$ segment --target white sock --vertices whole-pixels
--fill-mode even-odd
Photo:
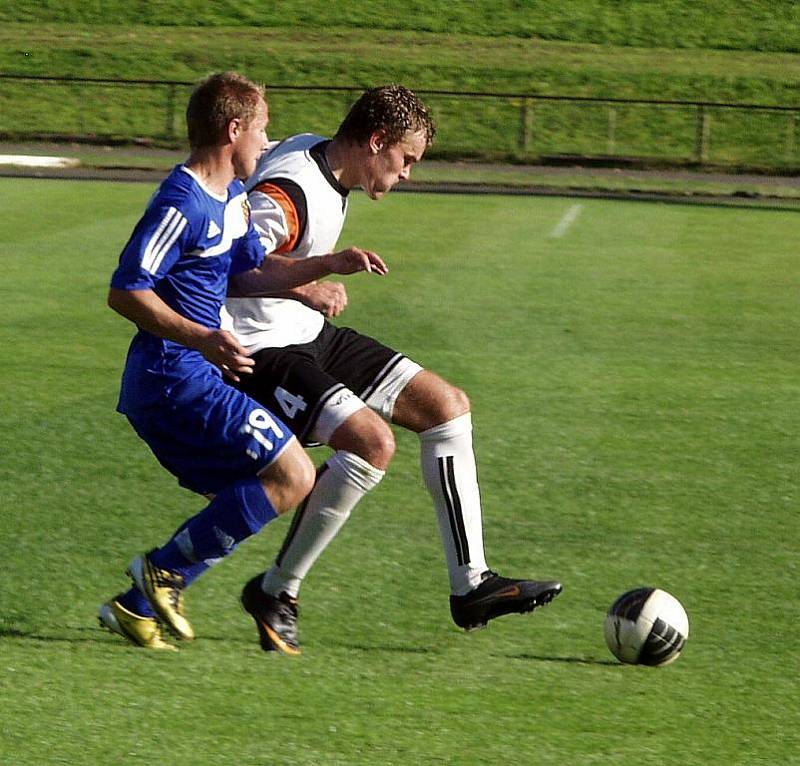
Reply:
[[[352,509],[367,492],[378,485],[385,473],[353,453],[338,450],[319,469],[314,487],[304,502],[296,511],[287,536],[272,568],[265,575],[261,585],[264,591],[277,596],[283,591],[296,598],[302,580],[349,517]]]
[[[482,525],[482,513],[475,460],[472,445],[472,430],[470,412],[420,433],[422,474],[436,510],[450,578],[451,594],[463,595],[481,583],[481,575],[487,568],[484,551]]]

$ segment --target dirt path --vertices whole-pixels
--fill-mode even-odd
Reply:
[[[448,180],[426,181],[414,180],[398,188],[407,191],[423,191],[437,193],[539,195],[691,202],[706,204],[729,204],[800,209],[800,176],[741,174],[674,169],[647,170],[571,165],[523,165],[427,160],[425,170],[440,171]],[[0,143],[0,154],[62,156],[76,158],[87,163],[73,168],[47,168],[0,165],[0,176],[142,182],[157,183],[165,176],[170,166],[185,159],[186,151],[136,146],[107,147],[81,144],[29,143]],[[728,188],[724,192],[692,191],[692,186],[719,184]],[[493,178],[490,182],[473,180],[482,176]],[[664,188],[658,188],[658,182],[664,182]],[[758,188],[757,194],[747,190]]]

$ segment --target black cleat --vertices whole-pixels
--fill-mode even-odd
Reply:
[[[277,597],[264,592],[261,587],[263,572],[250,580],[243,589],[241,595],[242,606],[254,619],[258,628],[261,648],[265,651],[277,651],[289,655],[300,655],[301,651],[297,636],[297,623],[298,611],[297,600],[283,592]]]
[[[529,612],[552,601],[562,590],[562,584],[556,581],[537,581],[505,578],[487,569],[480,585],[466,595],[460,596],[450,596],[451,615],[456,625],[466,630],[472,630],[485,627],[489,620],[510,613],[524,613]]]

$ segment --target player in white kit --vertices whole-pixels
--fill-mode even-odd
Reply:
[[[423,477],[436,510],[450,578],[452,616],[457,625],[468,630],[484,626],[492,618],[512,612],[527,612],[552,600],[563,589],[559,582],[503,578],[489,569],[484,554],[481,505],[473,450],[470,405],[467,394],[398,352],[352,329],[335,327],[325,317],[339,315],[346,305],[346,293],[341,283],[319,282],[264,297],[238,297],[230,291],[226,305],[237,337],[255,359],[254,373],[239,384],[244,391],[280,416],[304,444],[328,444],[335,452],[318,470],[314,488],[298,510],[277,559],[268,571],[252,579],[242,591],[242,603],[257,623],[262,649],[300,654],[297,632],[297,599],[302,579],[347,519],[356,503],[382,480],[395,448],[390,422],[418,433]],[[434,138],[435,128],[424,105],[414,93],[398,85],[367,90],[352,107],[333,140],[311,134],[294,135],[269,149],[246,184],[254,222],[266,250],[297,258],[313,258],[333,251],[344,224],[350,189],[362,188],[371,199],[379,199],[406,178]]]

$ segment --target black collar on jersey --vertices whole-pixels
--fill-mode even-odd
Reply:
[[[323,175],[333,188],[344,197],[347,197],[350,190],[343,186],[335,176],[332,171],[325,155],[325,150],[332,140],[328,139],[320,142],[311,147],[309,151],[310,156],[314,159]]]

